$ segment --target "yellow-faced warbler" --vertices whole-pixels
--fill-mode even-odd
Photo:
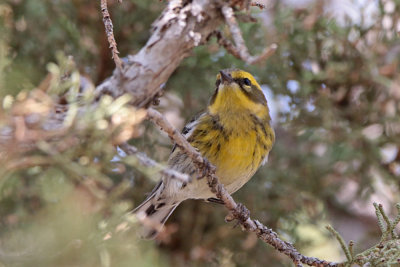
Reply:
[[[216,175],[229,193],[233,193],[243,186],[253,175],[260,166],[265,163],[274,142],[275,136],[270,120],[269,110],[266,99],[259,84],[250,73],[236,69],[221,70],[217,76],[216,89],[206,110],[185,126],[182,133],[189,143],[216,167]],[[179,204],[186,199],[200,199],[218,201],[208,187],[206,179],[196,179],[197,171],[191,160],[185,153],[175,146],[168,160],[169,167],[180,172],[188,174],[194,178],[192,183],[186,183],[181,180],[163,177],[148,197],[134,212],[143,219],[143,236],[148,239],[156,236],[160,228]]]

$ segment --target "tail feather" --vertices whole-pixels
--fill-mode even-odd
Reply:
[[[142,224],[141,234],[142,238],[148,239],[152,239],[156,237],[158,233],[162,230],[164,224],[169,217],[175,209],[180,203],[168,203],[165,198],[160,198],[159,190],[162,190],[162,184],[158,184],[148,198],[133,211],[138,217]]]

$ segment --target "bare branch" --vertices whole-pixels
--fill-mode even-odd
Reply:
[[[231,34],[236,46],[239,51],[241,58],[245,58],[249,56],[249,53],[246,45],[241,33],[241,31],[234,15],[233,9],[230,6],[224,5],[221,10],[226,22],[228,25]]]
[[[272,246],[277,250],[291,258],[296,266],[302,266],[302,263],[314,266],[338,266],[340,264],[305,256],[299,253],[291,243],[281,240],[273,230],[268,228],[258,221],[250,218],[248,209],[243,205],[235,202],[229,193],[219,181],[215,174],[216,168],[210,164],[207,160],[203,158],[201,154],[189,144],[185,138],[169,123],[161,113],[153,109],[149,108],[146,116],[168,134],[172,141],[176,143],[193,161],[199,172],[206,178],[211,191],[215,193],[217,197],[223,201],[225,206],[228,210],[229,214],[226,219],[229,221],[233,220],[237,220],[245,231],[256,233],[259,239]]]
[[[208,163],[201,155],[198,151],[194,149],[182,135],[166,120],[162,114],[155,110],[150,107],[147,111],[147,117],[160,127],[163,131],[167,133],[171,140],[175,142],[177,146],[183,149],[196,165],[203,167],[204,165],[208,165]],[[215,167],[211,167],[213,173],[215,171]]]
[[[129,155],[135,155],[142,165],[154,168],[156,169],[156,171],[169,178],[176,179],[186,183],[190,183],[192,178],[188,175],[177,171],[162,165],[150,158],[144,153],[137,150],[137,148],[127,143],[120,145],[120,147],[126,153]]]
[[[270,46],[265,48],[263,52],[259,55],[255,56],[251,56],[248,51],[248,49],[243,38],[241,31],[234,15],[233,9],[229,5],[224,5],[221,10],[226,22],[228,25],[230,32],[235,43],[235,46],[226,40],[221,42],[221,43],[231,54],[240,59],[250,64],[255,64],[266,59],[274,53],[278,47],[275,43],[270,45]],[[222,37],[221,33],[218,39],[220,40]]]
[[[116,65],[119,70],[122,70],[122,62],[118,55],[119,53],[118,49],[117,48],[117,44],[114,37],[113,30],[113,26],[112,22],[107,6],[107,0],[101,0],[101,9],[103,17],[103,21],[105,28],[106,33],[109,44],[112,51],[112,57]],[[121,2],[121,0],[118,1]]]

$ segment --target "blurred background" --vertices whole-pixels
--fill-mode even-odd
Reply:
[[[336,261],[346,260],[339,245],[324,227],[331,223],[347,242],[354,239],[357,253],[377,243],[380,237],[373,202],[381,203],[390,216],[396,216],[395,203],[400,202],[400,78],[399,74],[400,44],[400,2],[396,0],[274,1],[265,0],[266,9],[250,8],[257,22],[239,22],[251,54],[256,54],[272,43],[278,43],[278,50],[266,62],[253,66],[246,65],[218,46],[215,39],[193,51],[166,83],[165,92],[158,107],[176,127],[182,128],[185,122],[205,107],[214,89],[215,77],[220,69],[235,67],[244,69],[255,75],[267,97],[277,138],[268,162],[233,198],[249,207],[252,216],[278,232],[283,239],[291,242],[305,255]],[[35,140],[32,149],[18,149],[12,141],[0,154],[0,266],[291,266],[291,261],[256,239],[255,235],[243,232],[224,222],[226,212],[223,206],[197,201],[185,201],[174,213],[167,223],[166,230],[156,241],[144,241],[136,238],[135,219],[125,214],[141,202],[160,177],[152,168],[140,166],[135,157],[125,157],[115,149],[113,139],[121,129],[108,127],[108,117],[134,114],[134,138],[129,142],[159,162],[165,164],[172,146],[168,138],[149,123],[143,122],[139,111],[133,111],[123,104],[104,98],[101,105],[88,113],[70,120],[68,126],[71,131],[55,142]],[[1,104],[0,125],[4,134],[13,122],[12,117],[35,113],[45,114],[50,106],[63,104],[55,92],[78,87],[84,82],[92,89],[111,74],[114,68],[102,21],[99,1],[79,0],[32,1],[8,0],[0,2],[0,90]],[[138,52],[150,35],[151,24],[160,14],[167,2],[140,0],[123,0],[122,4],[109,0],[109,8],[121,57]],[[74,103],[76,99],[67,94],[65,102]],[[220,30],[229,38],[229,30],[224,26]],[[89,93],[80,105],[90,103]]]

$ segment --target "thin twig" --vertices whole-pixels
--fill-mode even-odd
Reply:
[[[219,40],[223,39],[222,34],[217,35],[220,44],[222,44],[231,54],[240,59],[250,64],[255,64],[261,61],[265,60],[275,52],[278,46],[274,43],[264,49],[262,53],[256,56],[252,56],[249,52],[244,40],[240,29],[236,19],[234,15],[233,9],[228,5],[224,5],[221,9],[222,13],[229,28],[231,34],[234,41],[235,45],[226,40],[221,41]]]
[[[382,216],[386,223],[387,227],[386,231],[388,232],[388,235],[390,231],[392,238],[395,238],[395,235],[394,230],[390,221],[388,217],[383,208],[382,204],[379,204],[378,207]]]
[[[248,209],[244,205],[236,203],[222,184],[220,184],[218,179],[215,174],[215,167],[210,164],[207,160],[203,158],[201,154],[190,145],[187,141],[165,118],[160,112],[150,108],[147,111],[147,117],[168,134],[171,139],[178,146],[190,157],[200,173],[206,178],[211,191],[215,193],[217,197],[223,201],[225,206],[230,213],[227,217],[230,221],[236,219],[246,231],[256,233],[259,239],[272,246],[280,252],[290,257],[296,266],[302,266],[302,263],[312,266],[339,266],[339,264],[311,257],[304,256],[297,251],[291,243],[281,240],[276,233],[259,222],[250,218]]]
[[[114,37],[113,30],[113,25],[107,6],[107,0],[101,0],[101,9],[103,17],[103,22],[105,26],[106,35],[112,51],[112,57],[115,63],[119,70],[122,70],[122,62],[118,55],[119,53],[118,49],[117,48],[117,44]]]
[[[150,107],[147,111],[147,117],[151,120],[169,135],[170,139],[174,141],[178,147],[183,148],[185,152],[192,160],[196,165],[203,167],[209,163],[203,158],[199,152],[195,150],[181,134],[166,120],[162,114],[155,110]],[[211,167],[213,170],[215,173],[215,167]]]
[[[126,154],[130,155],[134,155],[139,161],[142,165],[154,168],[155,170],[166,177],[179,180],[185,183],[190,183],[192,178],[188,175],[177,171],[162,165],[157,162],[149,157],[144,153],[143,152],[139,152],[137,148],[127,143],[123,143],[125,144],[120,145],[120,147]]]
[[[348,248],[351,258],[354,259],[354,241],[352,240],[350,240],[348,246]]]
[[[387,235],[387,230],[384,225],[384,220],[378,204],[374,202],[373,204],[375,209],[376,217],[377,215],[378,225],[382,233],[381,241],[384,241],[386,239]]]
[[[397,203],[396,206],[398,214],[397,215],[392,224],[393,225],[393,229],[395,229],[397,225],[398,223],[399,225],[400,219],[400,203]],[[398,238],[397,234],[395,238]]]
[[[231,33],[236,46],[242,58],[245,58],[249,56],[248,50],[245,44],[245,42],[242,36],[241,31],[234,15],[233,9],[227,5],[224,5],[221,10],[224,17],[229,27],[229,29]]]
[[[329,230],[335,237],[338,241],[341,246],[342,249],[346,256],[348,262],[352,262],[353,258],[352,252],[351,252],[349,248],[346,244],[342,236],[330,225],[326,226],[326,227],[328,231]]]

